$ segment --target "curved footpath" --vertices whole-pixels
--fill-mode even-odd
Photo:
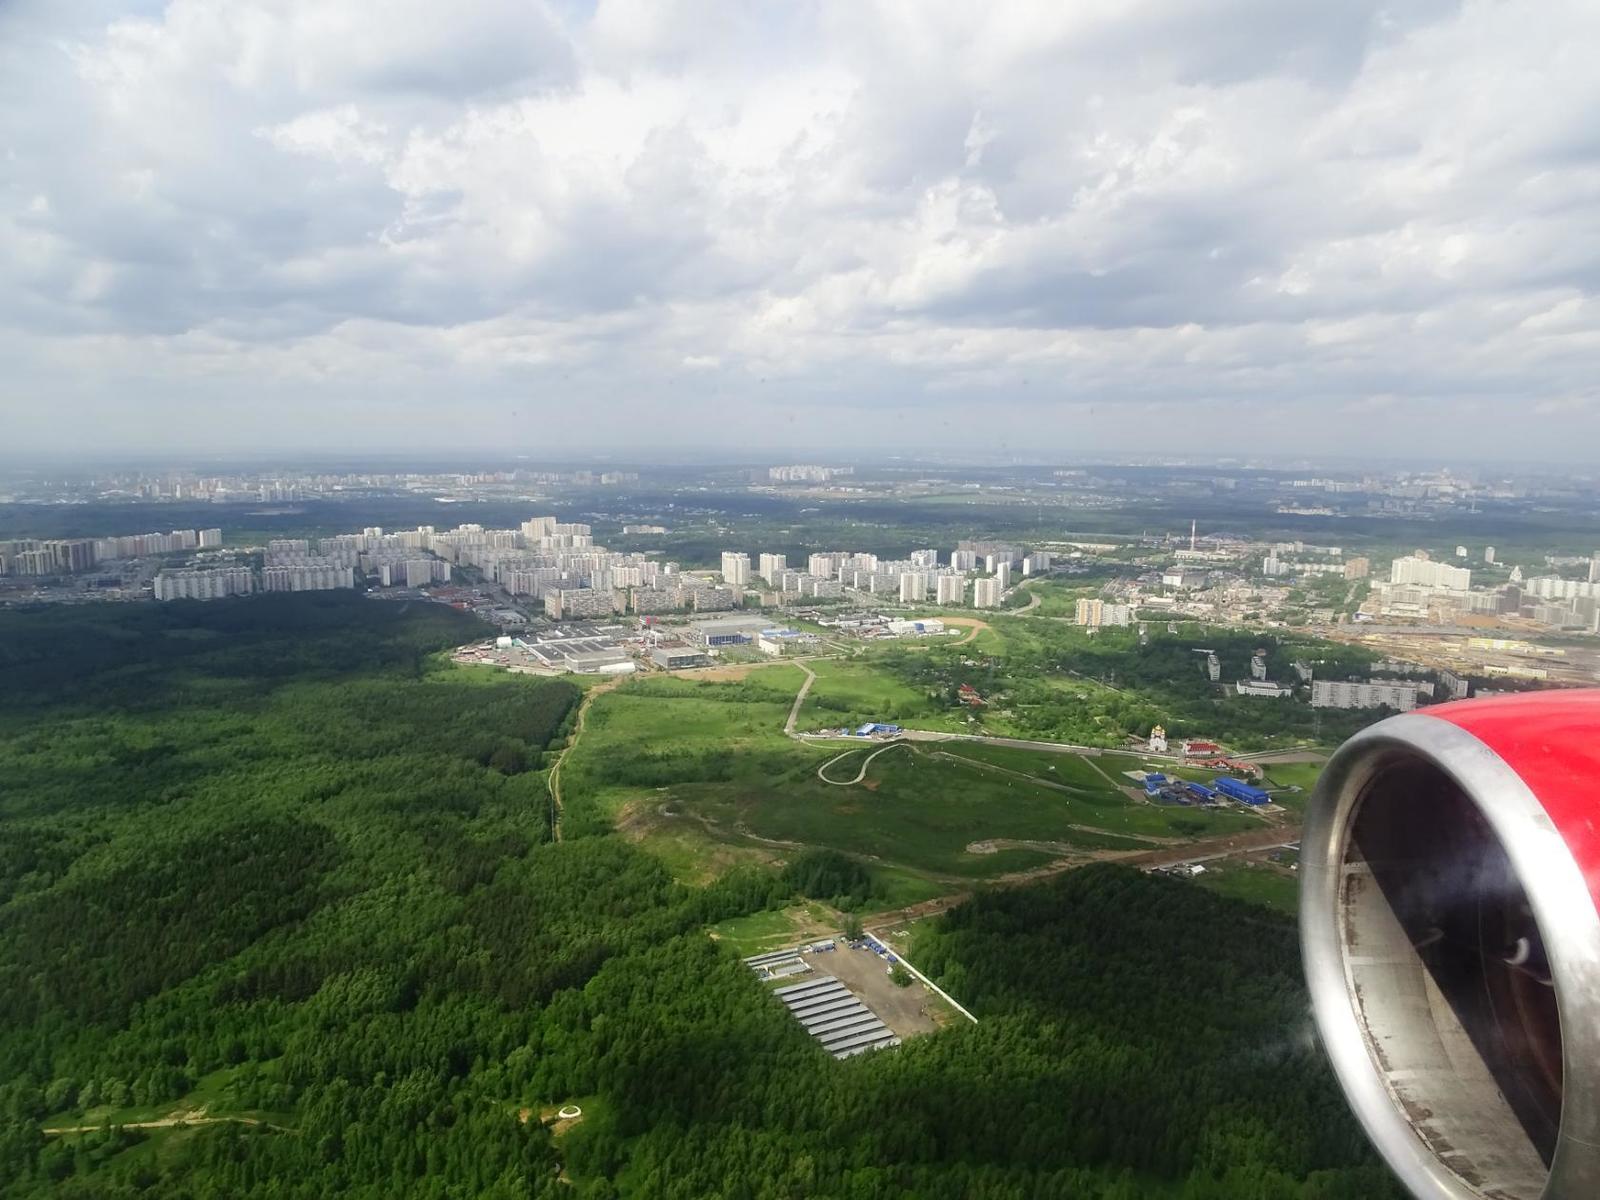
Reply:
[[[840,781],[828,778],[825,772],[828,767],[857,751],[848,750],[820,765],[817,770],[817,776],[822,782],[836,786],[850,786],[863,782],[868,767],[874,759],[885,752],[905,745],[904,741],[894,741],[877,749],[865,757],[856,776],[852,780]]]

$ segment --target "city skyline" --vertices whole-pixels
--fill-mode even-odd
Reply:
[[[1593,6],[1552,3],[1531,23],[1509,5],[1325,6],[1237,0],[1201,15],[1169,2],[1098,9],[1021,4],[998,10],[821,2],[777,11],[663,3],[403,5],[375,27],[354,3],[20,2],[0,13],[0,349],[9,365],[0,411],[10,455],[285,453],[333,443],[379,452],[500,450],[558,457],[615,443],[683,455],[789,444],[1053,457],[1141,452],[1344,453],[1581,462],[1600,424],[1591,367],[1600,318],[1594,299],[1593,139],[1586,131],[1600,88],[1581,53],[1600,30]]]

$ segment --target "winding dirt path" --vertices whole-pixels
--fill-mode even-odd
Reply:
[[[826,768],[857,751],[852,748],[820,765],[817,770],[817,776],[822,782],[836,786],[850,786],[861,783],[871,762],[883,753],[896,748],[906,746],[905,742],[895,741],[876,749],[865,757],[857,774],[852,780],[840,781],[831,779],[825,774]]]
[[[619,676],[587,690],[580,704],[572,733],[551,770],[548,783],[552,801],[552,840],[558,842],[562,840],[561,826],[562,802],[560,783],[561,770],[568,756],[576,745],[584,729],[589,708],[595,697],[614,689],[623,682],[626,676]]]
[[[236,1124],[263,1127],[286,1133],[297,1133],[295,1129],[258,1118],[239,1116],[205,1116],[203,1108],[189,1112],[177,1113],[167,1117],[135,1122],[116,1122],[87,1125],[41,1128],[38,1132],[47,1136],[68,1135],[103,1131],[111,1128],[134,1129],[155,1129],[214,1124]]]
[[[791,737],[796,736],[795,730],[801,709],[808,694],[817,677],[810,667],[801,662],[794,662],[805,673],[806,677],[798,691],[787,718],[784,729],[785,734]]]

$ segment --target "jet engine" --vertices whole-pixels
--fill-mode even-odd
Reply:
[[[1600,1197],[1600,695],[1600,690],[1547,692],[1449,703],[1383,720],[1349,740],[1329,761],[1308,810],[1301,853],[1300,933],[1316,1023],[1343,1090],[1366,1132],[1402,1182],[1421,1200],[1593,1200]]]

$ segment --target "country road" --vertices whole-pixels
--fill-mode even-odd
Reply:
[[[239,1116],[205,1116],[202,1109],[146,1121],[40,1128],[39,1133],[48,1136],[54,1136],[98,1132],[111,1128],[132,1129],[156,1129],[198,1125],[221,1124],[238,1124],[269,1128],[280,1132],[293,1133],[297,1130],[258,1118]]]
[[[795,662],[805,674],[806,678],[798,691],[787,718],[784,729],[785,734],[791,737],[796,736],[795,729],[802,706],[812,686],[816,681],[816,675],[805,663]]]
[[[551,826],[552,840],[558,842],[562,839],[560,821],[562,810],[562,800],[560,788],[560,774],[567,757],[576,745],[583,731],[589,707],[595,697],[618,686],[627,676],[618,676],[587,691],[580,703],[572,733],[551,770],[548,783],[552,802]]]
[[[1147,868],[1204,862],[1288,846],[1298,841],[1301,835],[1300,826],[1278,826],[1270,829],[1198,840],[1184,845],[1141,851],[1101,853],[1092,861],[1106,861],[1142,868]],[[905,922],[939,914],[957,906],[971,897],[971,891],[960,891],[871,917],[865,922],[869,931],[887,929]],[[1028,885],[1088,865],[1084,860],[1064,859],[1044,866],[991,880],[990,886],[1007,887]]]

